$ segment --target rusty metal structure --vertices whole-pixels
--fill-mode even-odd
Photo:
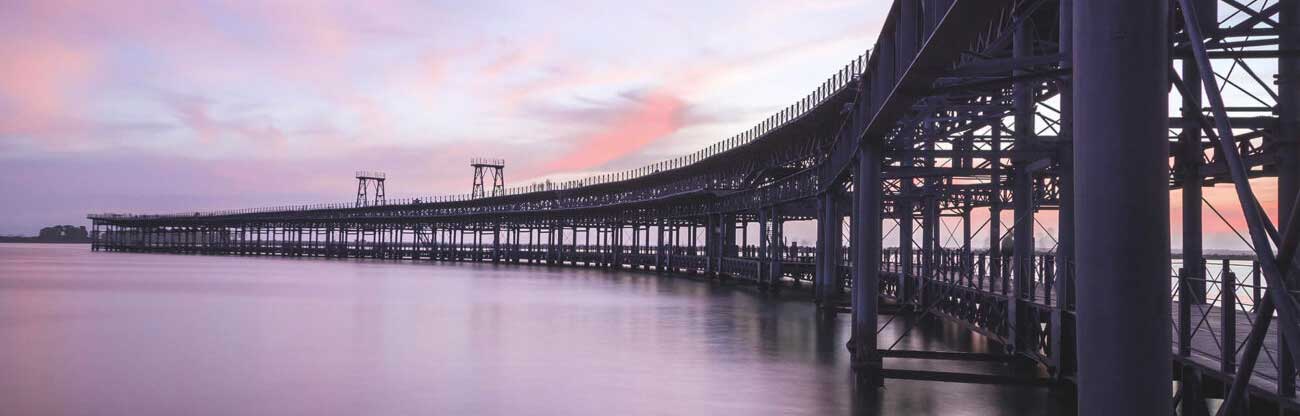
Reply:
[[[1300,237],[1300,0],[894,0],[876,43],[803,98],[752,128],[693,153],[632,170],[559,183],[503,188],[499,193],[443,196],[367,204],[323,204],[169,215],[94,214],[93,250],[274,256],[363,257],[633,268],[745,281],[763,288],[809,287],[825,311],[851,314],[853,363],[859,388],[870,389],[896,378],[975,383],[1027,383],[1077,391],[1079,413],[1093,415],[1207,414],[1219,398],[1218,414],[1296,414],[1295,362],[1300,356],[1299,268],[1292,263]],[[884,310],[957,323],[1006,347],[998,354],[902,350],[878,336]],[[1203,208],[1219,209],[1203,198],[1203,188],[1217,186],[1231,190],[1246,225],[1239,234],[1254,253],[1212,256],[1203,249]],[[888,363],[913,359],[1026,361],[1048,369],[1049,378],[1028,379],[996,375],[903,370]],[[786,222],[817,221],[816,247],[796,247],[785,238]],[[1171,194],[1180,198],[1181,223],[1171,222]],[[1276,195],[1259,194],[1260,182],[1277,181]],[[1272,217],[1259,202],[1275,198],[1280,212]],[[1174,235],[1181,237],[1181,249],[1171,250]]]

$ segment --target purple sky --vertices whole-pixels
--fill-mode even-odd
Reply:
[[[33,234],[47,224],[85,224],[90,212],[174,212],[353,200],[355,170],[387,171],[389,198],[468,192],[472,157],[505,157],[507,186],[616,171],[685,154],[749,128],[772,113],[802,97],[871,45],[890,3],[884,0],[768,1],[664,1],[638,4],[604,1],[503,2],[499,1],[313,2],[82,0],[0,0],[0,215],[0,234]],[[1236,247],[1242,245],[1226,224],[1207,209],[1204,218],[1209,246]],[[1206,196],[1238,228],[1244,227],[1239,206],[1228,188],[1206,191]],[[1276,182],[1263,179],[1256,188],[1265,207],[1276,207]],[[1179,198],[1175,192],[1171,202],[1173,230],[1181,225]],[[1054,229],[1053,213],[1044,212],[1043,223]]]
[[[0,15],[0,189],[0,234],[30,234],[50,223],[84,224],[88,212],[162,212],[350,200],[355,192],[354,170],[386,170],[390,197],[467,192],[471,182],[470,157],[505,157],[508,185],[611,171],[683,154],[746,129],[770,113],[801,98],[872,43],[888,1],[669,1],[633,4],[607,1],[216,2],[7,0]]]

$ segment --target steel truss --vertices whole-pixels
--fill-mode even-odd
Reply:
[[[824,310],[851,312],[854,332],[850,346],[860,388],[874,388],[890,378],[1077,386],[1081,414],[1208,413],[1205,398],[1223,398],[1220,414],[1296,412],[1294,364],[1300,355],[1300,306],[1293,292],[1300,269],[1291,262],[1300,238],[1295,226],[1300,194],[1300,0],[1187,0],[1144,2],[1117,0],[897,0],[872,48],[812,93],[754,128],[688,156],[625,172],[550,186],[528,186],[485,195],[424,198],[370,206],[330,204],[168,215],[93,214],[95,250],[483,261],[650,269],[748,281],[765,288],[809,287]],[[895,340],[877,339],[885,310],[958,323],[1006,346],[993,356],[897,350]],[[1252,256],[1208,255],[1202,246],[1203,187],[1231,184],[1247,224],[1244,238],[1255,249]],[[884,359],[1022,360],[1048,368],[1049,380],[1017,380],[989,375],[898,371]],[[817,246],[795,247],[784,235],[785,222],[817,220]],[[1278,221],[1270,220],[1253,188],[1259,178],[1277,178]],[[1170,254],[1170,190],[1182,197],[1181,254]],[[1176,393],[1168,386],[1171,373],[1180,383]]]

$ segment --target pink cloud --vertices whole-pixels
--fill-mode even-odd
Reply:
[[[211,102],[201,97],[173,95],[164,99],[173,110],[179,122],[191,131],[201,144],[212,144],[224,139],[243,139],[255,144],[261,148],[281,146],[288,142],[287,135],[267,117],[257,117],[233,119],[218,119],[211,114]]]
[[[576,88],[645,78],[653,74],[669,74],[654,93],[646,97],[639,105],[619,110],[620,114],[598,128],[596,132],[577,139],[576,150],[543,165],[548,174],[596,167],[639,150],[656,140],[668,136],[690,122],[683,117],[687,105],[681,97],[692,93],[733,83],[737,75],[763,66],[772,65],[864,36],[868,30],[861,28],[853,29],[810,40],[788,43],[729,59],[705,56],[685,66],[679,64],[669,67],[640,66],[592,71],[585,66],[575,65],[562,67],[553,75],[513,89],[503,97],[507,108],[514,108],[522,102],[551,93],[571,91]],[[634,119],[643,126],[627,122]]]
[[[37,136],[46,140],[56,140],[64,135],[46,135],[42,133],[54,130],[66,130],[77,125],[73,102],[78,91],[93,79],[97,61],[94,54],[82,48],[40,37],[18,35],[0,38],[0,67],[0,104],[4,105],[5,110],[0,112],[0,135],[22,135]]]
[[[513,49],[505,54],[498,57],[482,69],[481,74],[490,78],[495,78],[522,67],[526,67],[542,58],[551,46],[552,42],[549,37],[544,39],[530,41],[519,47]]]
[[[623,81],[635,80],[648,74],[647,70],[642,68],[627,68],[598,71],[594,71],[581,67],[566,67],[557,70],[553,73],[540,79],[510,88],[508,92],[502,96],[502,102],[506,109],[515,109],[522,103],[528,100],[551,93],[570,91],[577,88],[596,85],[611,84]]]
[[[639,150],[656,140],[676,132],[684,125],[687,106],[680,98],[660,91],[652,91],[638,98],[634,104],[613,117],[594,131],[573,140],[572,151],[548,163],[544,169],[551,170],[581,170],[599,166]]]

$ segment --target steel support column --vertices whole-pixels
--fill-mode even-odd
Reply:
[[[1279,234],[1286,235],[1290,230],[1286,229],[1287,221],[1281,220],[1291,216],[1293,211],[1299,207],[1294,206],[1295,197],[1300,191],[1300,55],[1292,54],[1282,56],[1278,60],[1276,113],[1278,117],[1278,213]],[[1300,50],[1300,0],[1280,0],[1279,5],[1279,50],[1288,51]],[[1279,361],[1278,394],[1284,397],[1294,397],[1296,389],[1295,382],[1295,360],[1288,354],[1282,353]],[[1289,350],[1288,340],[1279,336],[1279,350],[1285,351]],[[1289,253],[1278,253],[1285,256]]]
[[[1168,70],[1168,3],[1160,1],[1093,0],[1074,3],[1074,87],[1085,94],[1075,94],[1075,147],[1077,248],[1078,378],[1079,413],[1090,415],[1142,415],[1171,414],[1172,407],[1169,312],[1169,255],[1167,102]]]
[[[758,273],[755,277],[756,282],[762,287],[766,282],[766,275],[765,270],[769,267],[768,263],[769,255],[768,249],[769,245],[769,233],[770,229],[769,220],[769,210],[766,208],[758,208],[758,233],[759,233],[756,257],[759,261],[759,268]]]
[[[1182,182],[1182,267],[1179,271],[1178,351],[1181,356],[1191,356],[1192,317],[1192,305],[1206,302],[1206,286],[1202,250],[1203,240],[1201,214],[1202,182],[1200,173],[1202,150],[1200,141],[1201,85],[1196,61],[1188,57],[1182,61],[1182,72],[1184,91],[1181,113],[1184,120],[1180,134],[1178,158],[1179,174]]]
[[[721,257],[721,230],[720,232],[721,224],[720,215],[708,215],[706,219],[705,247],[705,251],[707,258],[707,266],[705,272],[708,275],[715,275],[719,268]]]
[[[921,272],[917,287],[920,308],[924,308],[934,299],[930,299],[929,280],[940,278],[937,271],[940,247],[939,234],[940,223],[938,199],[934,194],[934,185],[931,180],[926,179],[926,195],[922,198],[921,216],[922,229]]]
[[[899,224],[899,245],[898,257],[899,268],[899,302],[905,304],[912,302],[915,295],[915,284],[913,280],[913,237],[914,233],[913,226],[913,204],[905,197],[900,197],[895,202],[895,209]],[[910,179],[904,177],[903,181],[905,193],[912,188]]]
[[[1002,122],[996,119],[990,129],[993,157],[991,161],[992,171],[990,175],[990,215],[988,228],[989,244],[988,255],[989,269],[989,282],[990,288],[996,284],[998,293],[1007,294],[1007,288],[1002,267],[1002,224],[1001,220],[1002,208],[1002,151]]]
[[[780,209],[776,207],[771,207],[769,216],[771,236],[769,242],[769,259],[770,263],[766,280],[768,285],[775,287],[779,284],[783,276],[784,246],[783,228],[784,223],[781,217],[781,213]]]
[[[873,388],[883,384],[879,373],[882,363],[877,350],[877,331],[879,291],[879,277],[881,258],[881,207],[881,162],[880,145],[870,140],[860,147],[855,175],[852,224],[857,237],[853,243],[854,259],[852,297],[852,340],[853,364],[857,377],[857,383],[859,388]]]
[[[1072,80],[1065,79],[1058,82],[1058,91],[1060,95],[1060,110],[1059,127],[1061,135],[1057,160],[1059,165],[1058,176],[1059,207],[1058,216],[1058,240],[1056,254],[1057,299],[1054,303],[1051,330],[1051,359],[1055,377],[1071,376],[1075,373],[1076,350],[1075,327],[1072,315],[1068,313],[1074,306],[1075,218],[1075,188],[1073,150],[1073,136],[1074,96]],[[1073,36],[1072,28],[1073,20],[1073,0],[1062,0],[1059,12],[1061,67],[1071,68]]]
[[[820,231],[817,249],[817,259],[819,267],[816,278],[816,286],[817,299],[822,307],[834,307],[837,300],[839,289],[836,285],[838,281],[839,258],[838,258],[840,243],[842,236],[842,220],[836,207],[834,191],[827,191],[820,197],[818,223]]]
[[[961,217],[962,225],[962,238],[961,257],[960,261],[961,271],[958,279],[969,286],[972,274],[973,266],[972,238],[972,228],[971,219],[972,205],[968,195],[965,199]]]
[[[1038,324],[1034,322],[1025,322],[1025,307],[1032,290],[1031,283],[1034,277],[1034,202],[1033,178],[1028,166],[1033,161],[1023,156],[1012,156],[1012,200],[1014,216],[1012,227],[1013,237],[1013,280],[1012,296],[1008,299],[1007,318],[1008,328],[1007,351],[1016,351],[1024,341],[1020,337],[1026,332],[1023,327]],[[1013,84],[1013,102],[1014,122],[1013,141],[1015,150],[1022,152],[1033,148],[1035,139],[1034,124],[1034,90],[1036,86],[1030,81],[1020,81]],[[1033,20],[1023,15],[1021,21],[1016,27],[1013,38],[1013,58],[1024,59],[1033,55]],[[1026,74],[1022,70],[1017,70],[1012,73],[1018,76]]]
[[[735,214],[722,214],[719,216],[721,225],[720,231],[721,235],[720,258],[731,257],[738,257],[737,236],[737,223]]]
[[[502,246],[501,242],[502,236],[501,229],[501,225],[499,222],[493,224],[492,236],[493,240],[492,245],[492,263],[499,263],[501,260],[501,254]]]
[[[666,232],[664,220],[660,219],[657,223],[656,227],[655,252],[655,268],[657,272],[663,272],[666,264],[666,249],[667,247],[665,242]]]

